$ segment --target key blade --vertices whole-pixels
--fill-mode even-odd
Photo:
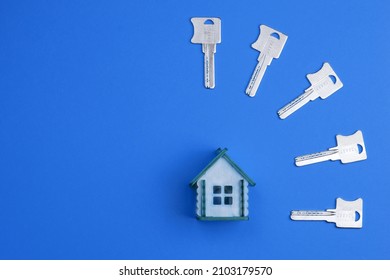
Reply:
[[[337,147],[339,151],[340,159],[342,163],[347,163],[359,161],[367,159],[367,155],[363,137],[362,131],[358,130],[352,135],[346,136],[340,135],[336,135]],[[359,151],[359,146],[361,147],[361,151]]]
[[[205,87],[211,89],[215,88],[215,81],[214,54],[216,51],[216,45],[214,44],[202,44],[202,49],[204,53],[204,79]]]
[[[337,149],[333,148],[329,149],[329,150],[321,152],[305,155],[296,157],[295,160],[295,165],[299,167],[307,165],[321,162],[330,160],[334,161],[339,159],[339,153]]]
[[[325,99],[334,93],[338,90],[344,86],[341,81],[330,65],[329,63],[325,62],[322,67],[319,71],[313,74],[307,74],[307,78],[311,84],[311,88],[316,91],[318,95],[321,99]]]
[[[246,94],[250,96],[250,97],[254,97],[255,96],[262,79],[268,66],[271,62],[272,61],[272,57],[268,56],[266,56],[261,53],[259,57],[258,62],[254,71],[252,75],[249,83],[246,89]]]
[[[293,220],[301,220],[312,221],[316,220],[332,222],[334,220],[335,212],[331,211],[327,211],[307,210],[293,210],[295,211],[291,211],[290,218]]]
[[[363,200],[360,198],[354,201],[346,201],[340,198],[337,198],[336,203],[336,209],[332,211],[336,211],[335,222],[337,227],[344,228],[362,228],[363,222]],[[357,218],[356,212],[359,216]]]
[[[252,44],[252,48],[253,48],[259,51],[264,55],[268,55],[274,58],[279,58],[282,51],[287,40],[288,36],[280,32],[265,25],[260,25],[260,34],[257,40]]]
[[[285,106],[277,112],[279,117],[283,119],[287,118],[290,115],[309,102],[315,100],[318,96],[315,91],[311,90],[313,89],[308,89],[302,94],[298,97]]]
[[[198,17],[194,18],[190,18],[194,28],[194,34],[191,40],[192,43],[207,44],[216,44],[221,42],[221,19],[219,18]],[[206,24],[209,20],[213,24]]]

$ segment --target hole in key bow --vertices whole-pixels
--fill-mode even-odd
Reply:
[[[280,40],[280,35],[277,33],[275,32],[270,35],[271,36],[279,40]]]
[[[209,25],[214,25],[214,23],[211,19],[208,19],[203,23]]]
[[[362,145],[358,144],[357,145],[359,154],[361,154],[363,152],[363,148]]]
[[[356,210],[355,212],[355,222],[359,221],[360,219],[360,215]]]
[[[334,75],[329,75],[330,80],[331,79],[334,84],[336,84],[337,79],[336,78]]]

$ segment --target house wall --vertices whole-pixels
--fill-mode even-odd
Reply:
[[[242,183],[244,186],[244,198],[245,202],[244,212],[244,216],[248,216],[248,183],[224,158],[220,158],[213,166],[209,168],[205,174],[198,180],[197,197],[197,215],[202,217],[202,195],[203,189],[202,184],[205,183],[205,214],[209,217],[237,217],[241,216],[242,202],[241,196],[242,190]],[[222,205],[213,205],[213,186],[217,186],[215,185],[222,186],[222,191],[221,195],[222,199]],[[224,205],[223,200],[224,196],[231,196],[233,199],[233,205]],[[224,194],[224,186],[230,185],[234,188],[232,194]]]

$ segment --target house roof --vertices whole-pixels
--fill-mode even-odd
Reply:
[[[248,181],[249,185],[254,186],[256,183],[238,166],[227,154],[228,149],[224,147],[224,149],[219,148],[216,150],[217,154],[217,155],[203,170],[190,182],[190,186],[193,187],[195,186],[197,182],[216,162],[218,159],[223,158],[241,175],[244,179]]]

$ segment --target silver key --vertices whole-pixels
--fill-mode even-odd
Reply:
[[[337,146],[322,152],[301,156],[295,158],[295,164],[298,166],[302,166],[329,160],[341,160],[342,163],[347,163],[359,161],[367,159],[367,155],[364,143],[362,131],[359,130],[352,135],[346,136],[338,135],[336,136]]]
[[[246,89],[246,94],[250,96],[250,97],[254,97],[256,93],[267,67],[271,64],[273,58],[279,58],[280,55],[287,40],[288,36],[276,30],[264,25],[260,25],[260,34],[256,42],[252,43],[252,48],[253,48],[261,52],[258,58],[258,63],[253,73],[249,83]]]
[[[215,87],[215,80],[214,59],[214,55],[216,51],[216,44],[221,42],[221,20],[218,18],[190,18],[194,28],[194,34],[191,40],[192,43],[202,44],[202,50],[204,54],[204,79],[205,87],[212,89]]]
[[[341,81],[332,68],[329,63],[325,62],[319,71],[313,74],[308,74],[307,78],[311,84],[311,85],[304,93],[294,100],[278,111],[278,114],[281,119],[284,119],[310,101],[312,101],[318,98],[324,99],[328,97],[334,93],[338,90],[344,86]]]
[[[329,209],[325,211],[309,210],[303,210],[291,211],[290,218],[293,220],[301,220],[312,221],[316,220],[325,221],[329,222],[336,223],[336,227],[343,228],[362,228],[363,218],[363,200],[360,198],[354,201],[346,201],[340,198],[337,198],[336,203],[336,209]]]

